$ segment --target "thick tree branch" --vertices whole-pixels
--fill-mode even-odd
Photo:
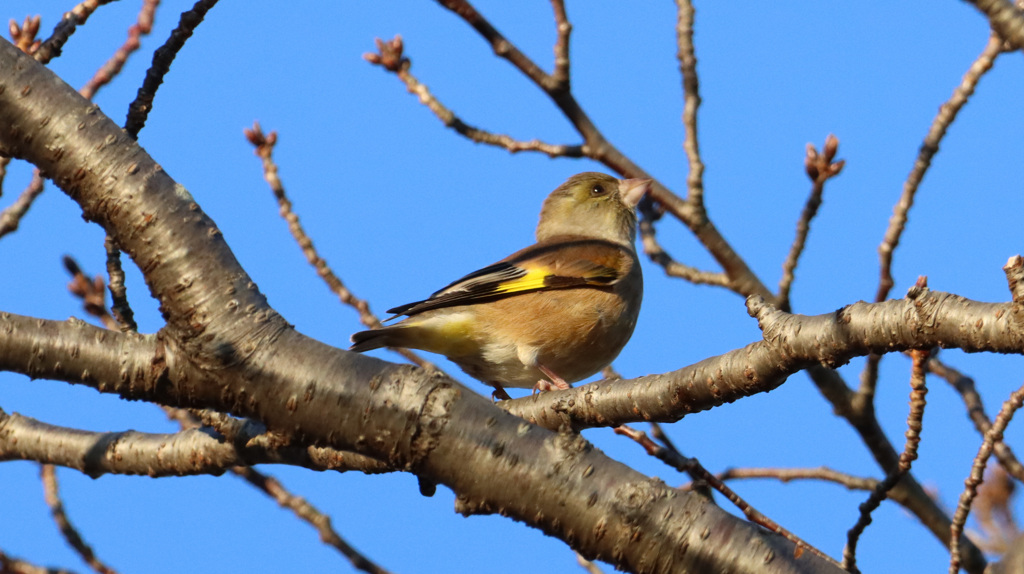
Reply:
[[[618,381],[600,381],[564,391],[555,391],[500,403],[500,407],[550,429],[566,423],[577,429],[645,421],[672,422],[684,416],[778,387],[792,373],[818,365],[838,367],[854,357],[916,348],[955,347],[970,352],[1024,353],[1024,310],[1014,303],[982,303],[939,291],[920,290],[905,299],[872,304],[859,302],[825,315],[807,316],[783,313],[756,296],[748,299],[748,309],[764,333],[765,339],[673,372]]]
[[[184,188],[172,181],[139,146],[79,95],[5,41],[0,41],[0,66],[9,71],[0,82],[0,151],[34,162],[81,206],[86,217],[101,224],[140,267],[168,322],[158,335],[146,337],[105,331],[76,322],[67,324],[0,316],[0,369],[75,382],[89,382],[104,392],[176,406],[213,408],[262,421],[269,429],[299,441],[360,452],[450,487],[458,494],[457,510],[463,514],[498,513],[520,520],[564,540],[587,558],[599,558],[633,572],[731,571],[736,572],[802,572],[835,570],[813,555],[794,559],[792,544],[725,513],[694,494],[681,493],[609,459],[576,434],[546,431],[498,410],[487,400],[445,377],[331,348],[294,331],[269,306],[234,258],[217,229]],[[481,481],[478,477],[502,473],[506,481]]]
[[[1024,14],[1010,2],[1006,0],[968,0],[987,16],[990,24],[994,31],[1004,40],[1017,49],[1024,48]]]
[[[346,453],[326,448],[275,444],[257,430],[247,429],[228,440],[206,428],[191,429],[172,434],[157,434],[132,431],[116,432],[91,432],[51,425],[14,413],[9,415],[0,410],[0,460],[29,460],[75,469],[94,478],[107,474],[142,475],[153,477],[203,475],[219,475],[237,465],[271,464],[286,464],[318,470],[357,471],[372,473],[388,472],[392,469],[378,461],[353,453]]]

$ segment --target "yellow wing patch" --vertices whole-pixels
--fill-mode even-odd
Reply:
[[[529,269],[524,276],[500,283],[493,291],[494,294],[507,294],[528,291],[538,290],[547,286],[546,280],[553,274],[547,267],[539,267],[534,269]]]

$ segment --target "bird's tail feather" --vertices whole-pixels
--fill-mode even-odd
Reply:
[[[349,349],[350,351],[363,352],[394,345],[391,340],[392,336],[397,329],[394,327],[386,327],[379,329],[362,331],[355,333],[351,336],[352,345]]]

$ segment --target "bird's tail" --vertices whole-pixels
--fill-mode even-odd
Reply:
[[[352,346],[348,350],[358,352],[364,352],[388,346],[392,346],[391,337],[397,329],[394,327],[383,327],[385,328],[356,332],[351,337]]]

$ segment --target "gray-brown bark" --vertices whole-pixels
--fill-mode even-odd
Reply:
[[[697,494],[680,492],[609,459],[575,433],[545,430],[504,412],[447,378],[338,350],[301,335],[274,312],[230,252],[216,227],[184,188],[172,180],[132,139],[59,79],[5,41],[0,46],[0,153],[34,162],[81,206],[85,217],[100,224],[139,267],[168,324],[154,336],[116,334],[75,322],[61,323],[7,315],[0,330],[0,369],[87,385],[128,398],[176,406],[207,407],[260,420],[272,430],[299,443],[312,443],[360,452],[450,487],[459,495],[458,510],[466,514],[499,512],[565,540],[585,556],[600,558],[632,572],[798,572],[835,571],[835,567],[809,553],[794,552],[793,544],[728,514]],[[480,480],[500,473],[504,480]]]

